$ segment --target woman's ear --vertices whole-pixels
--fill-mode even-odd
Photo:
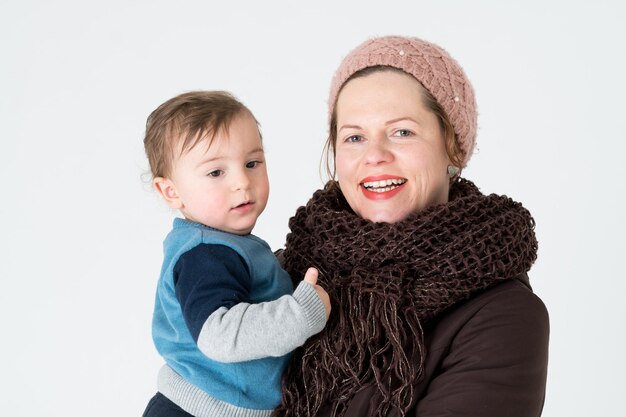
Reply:
[[[170,208],[176,209],[180,209],[183,207],[183,203],[179,195],[173,182],[169,179],[161,177],[156,177],[153,181],[153,186],[162,197]]]

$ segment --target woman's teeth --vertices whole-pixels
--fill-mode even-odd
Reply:
[[[386,180],[376,181],[362,183],[361,185],[368,189],[369,191],[381,193],[383,192],[387,192],[399,187],[407,181],[406,179],[390,179]]]

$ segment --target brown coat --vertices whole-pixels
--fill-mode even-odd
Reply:
[[[525,274],[518,279],[501,283],[454,307],[424,328],[427,352],[424,376],[416,388],[417,401],[407,416],[426,417],[444,416],[467,417],[540,417],[544,401],[548,354],[549,323],[547,311],[542,301],[532,292],[528,283],[528,278]],[[351,401],[346,417],[368,416],[371,404],[380,398],[374,385],[366,385]],[[330,416],[330,408],[325,408],[318,416]]]

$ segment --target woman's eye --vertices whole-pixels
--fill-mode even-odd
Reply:
[[[413,132],[409,130],[405,129],[398,129],[394,134],[394,136],[403,137],[407,137],[413,135]]]
[[[261,164],[261,161],[256,160],[254,161],[250,161],[245,164],[246,168],[254,168]]]
[[[215,170],[208,173],[208,176],[213,177],[218,177],[222,175],[223,173],[223,171],[221,170]]]
[[[356,143],[362,141],[362,137],[358,135],[354,135],[347,137],[345,140],[345,142],[352,143]]]

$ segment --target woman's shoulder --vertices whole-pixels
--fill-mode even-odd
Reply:
[[[439,411],[442,401],[458,415],[468,416],[479,415],[487,416],[506,415],[538,415],[543,405],[548,357],[549,319],[547,310],[541,299],[533,293],[528,283],[526,275],[498,284],[451,308],[424,328],[427,354],[423,378],[418,388],[417,415],[430,415]],[[499,401],[490,401],[495,395]]]
[[[465,302],[457,306],[457,310],[462,313],[464,311],[474,314],[480,314],[481,310],[485,309],[489,310],[496,309],[505,311],[523,313],[543,315],[547,316],[547,310],[545,305],[538,295],[533,292],[529,282],[529,276],[525,273],[513,279],[502,282],[491,287],[477,294]],[[454,310],[450,314],[454,314]]]
[[[541,299],[531,289],[527,275],[523,274],[515,278],[499,283],[476,294],[468,300],[461,302],[444,312],[426,327],[426,333],[431,349],[436,349],[438,344],[451,344],[461,331],[468,332],[468,327],[483,331],[489,328],[495,331],[502,324],[502,331],[510,331],[515,324],[521,330],[531,331],[535,335],[541,330],[548,330],[549,321],[547,308]]]

